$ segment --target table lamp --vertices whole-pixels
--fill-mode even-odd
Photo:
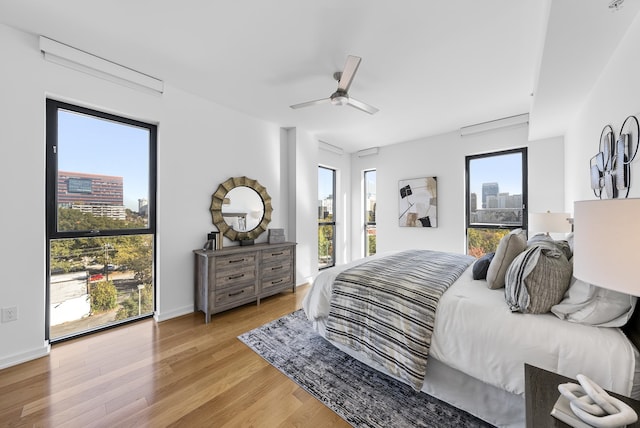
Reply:
[[[553,213],[548,211],[545,213],[530,213],[529,218],[529,231],[536,232],[545,232],[549,237],[549,233],[567,233],[571,232],[571,223],[569,222],[570,214],[568,213]]]
[[[640,235],[640,199],[607,199],[605,200],[579,201],[574,203],[574,220],[575,234],[574,238],[573,275],[583,281],[607,289],[640,297],[640,284],[637,273],[638,254],[637,249],[637,242]],[[623,402],[609,395],[600,387],[581,373],[577,376],[580,386],[571,383],[559,385],[558,390],[569,400],[571,409],[578,418],[592,426],[603,427],[612,427],[625,426],[637,421],[638,417],[634,410]]]
[[[639,261],[638,254],[638,240],[640,236],[640,199],[608,199],[604,200],[581,201],[575,203],[574,225],[576,232],[574,238],[574,277],[594,285],[623,293],[640,296],[640,282],[638,278],[637,265]]]

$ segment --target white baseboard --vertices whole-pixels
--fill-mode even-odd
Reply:
[[[9,367],[49,355],[51,347],[49,343],[46,340],[43,347],[34,349],[16,354],[6,357],[0,358],[0,370]]]
[[[313,276],[309,276],[302,279],[300,280],[299,278],[297,281],[296,287],[302,286],[303,285],[312,284],[313,278]]]
[[[158,322],[166,321],[167,320],[181,316],[189,314],[194,312],[194,305],[188,305],[180,308],[173,309],[173,310],[160,313],[156,312],[153,318]]]

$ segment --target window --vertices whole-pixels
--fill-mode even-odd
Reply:
[[[368,256],[376,254],[376,170],[364,171],[364,216],[365,240],[364,244],[365,252],[365,256]]]
[[[153,314],[154,306],[155,181],[156,126],[52,100],[47,100],[47,264],[49,273],[47,284],[47,338],[54,342]]]
[[[501,237],[508,233],[511,229],[520,228],[527,229],[527,148],[521,148],[512,150],[471,156],[466,156],[466,202],[467,250],[468,254],[479,257],[488,252],[495,251]]]
[[[331,267],[335,265],[335,232],[336,226],[334,212],[335,214],[335,193],[336,171],[332,169],[324,167],[319,167],[318,172],[318,241],[319,269]]]

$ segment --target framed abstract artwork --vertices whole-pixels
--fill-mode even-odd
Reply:
[[[437,177],[425,177],[423,178],[407,179],[399,181],[399,227],[437,227]]]

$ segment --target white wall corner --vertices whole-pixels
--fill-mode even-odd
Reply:
[[[186,305],[188,306],[183,306],[179,308],[175,308],[169,311],[165,311],[161,312],[156,311],[154,314],[154,318],[157,322],[161,322],[181,316],[193,313],[194,311],[194,305]]]
[[[50,352],[51,347],[47,340],[45,341],[42,347],[37,348],[18,353],[4,357],[0,359],[0,370],[29,361],[43,357],[48,356]]]

